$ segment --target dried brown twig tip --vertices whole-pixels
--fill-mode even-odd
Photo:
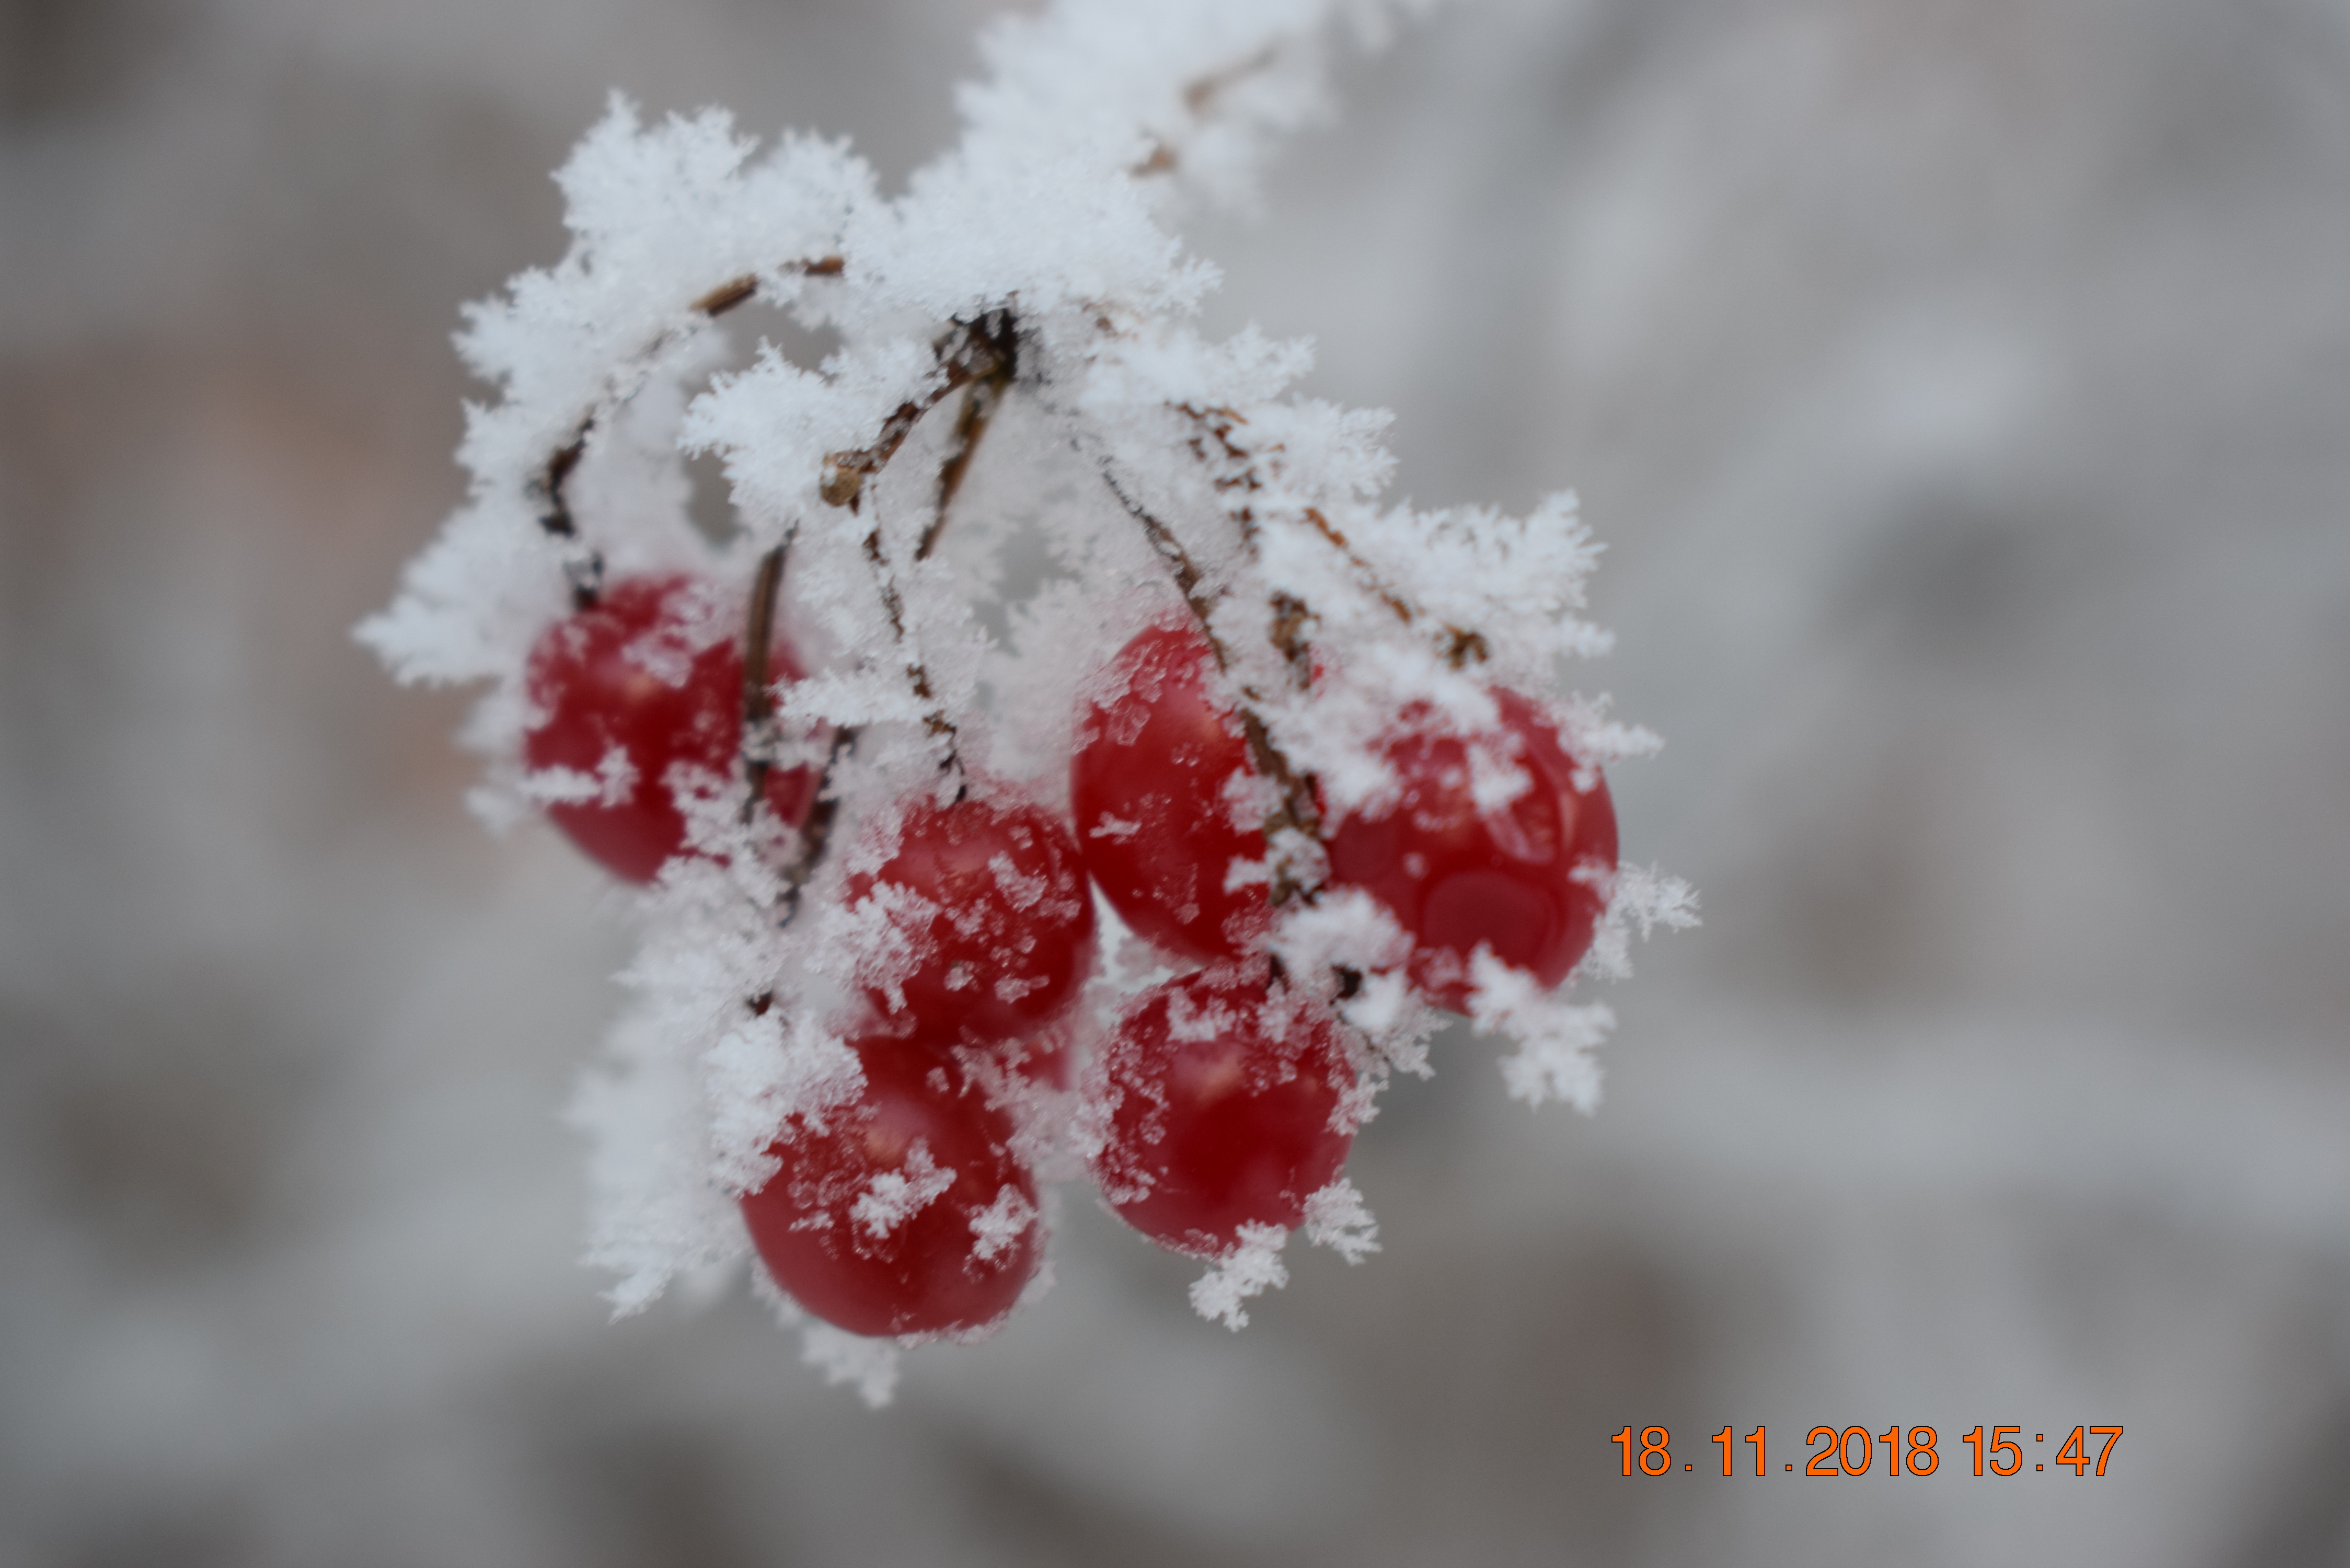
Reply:
[[[755,275],[744,275],[720,286],[695,301],[691,308],[704,317],[714,318],[752,298],[757,291],[758,280]]]
[[[1278,45],[1269,45],[1256,54],[1231,67],[1193,79],[1184,87],[1181,96],[1186,109],[1195,120],[1205,117],[1218,97],[1243,79],[1269,68],[1278,57]],[[1178,166],[1178,153],[1165,139],[1154,139],[1151,152],[1128,171],[1132,177],[1144,178],[1170,172]]]
[[[1248,77],[1268,69],[1279,57],[1278,44],[1268,44],[1253,56],[1224,69],[1195,79],[1185,88],[1183,96],[1186,107],[1195,116],[1203,114],[1222,93]]]
[[[759,288],[759,275],[752,274],[743,275],[718,286],[693,302],[690,309],[713,320],[754,297]],[[781,271],[796,271],[805,276],[816,277],[838,276],[845,269],[845,258],[835,254],[810,261],[786,264]]]

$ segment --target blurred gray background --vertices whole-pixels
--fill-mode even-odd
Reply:
[[[1435,1082],[1402,1085],[1355,1158],[1388,1250],[1360,1271],[1313,1252],[1238,1338],[1191,1317],[1172,1261],[1071,1195],[1055,1293],[983,1348],[923,1352],[884,1415],[822,1385],[739,1288],[609,1327],[577,1251],[583,1152],[557,1114],[608,1012],[622,939],[590,870],[543,827],[492,842],[462,811],[461,695],[397,691],[347,637],[458,496],[456,306],[562,250],[552,168],[619,85],[658,110],[730,103],[749,129],[847,132],[892,182],[947,140],[982,0],[0,0],[0,1568],[265,1565],[1640,1563],[2350,1564],[2350,6],[2319,0],[1484,0],[1343,71],[1344,117],[1276,165],[1269,217],[1195,231],[1230,275],[1215,321],[1318,337],[1317,394],[1395,410],[1405,493],[1516,507],[1572,483],[1608,548],[1595,607],[1621,646],[1591,677],[1669,744],[1614,780],[1627,852],[1695,880],[1708,923],[1645,950],[1596,1120],[1505,1102],[1488,1041],[1445,1041]],[[1935,1477],[1721,1479],[1705,1433],[1768,1424],[1777,1466],[1814,1424],[1939,1427]],[[1980,1422],[2047,1433],[2126,1424],[2109,1475],[1971,1478],[1958,1434]],[[1621,1480],[1611,1432],[1662,1423],[1697,1472]]]

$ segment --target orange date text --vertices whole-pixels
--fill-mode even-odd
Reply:
[[[1865,1425],[1812,1427],[1804,1437],[1802,1465],[1783,1456],[1778,1472],[1815,1477],[1928,1476],[1941,1469],[1940,1431],[1934,1425],[1896,1426],[1876,1433]],[[2022,1425],[1977,1425],[1956,1438],[1967,1448],[1966,1462],[1972,1476],[2012,1477],[2031,1471],[2068,1470],[2074,1476],[2104,1476],[2124,1428],[2120,1426],[2084,1425],[2033,1432],[2028,1451]],[[1669,1428],[1654,1425],[1638,1428],[1628,1424],[1609,1438],[1618,1449],[1619,1475],[1658,1477],[1678,1471],[1699,1471],[1697,1459],[1676,1459]],[[1703,1439],[1718,1451],[1718,1474],[1767,1477],[1774,1472],[1767,1427],[1759,1425],[1742,1435],[1731,1424]],[[1715,1473],[1717,1456],[1700,1448],[1706,1473]],[[2054,1431],[2057,1447],[2048,1449]]]

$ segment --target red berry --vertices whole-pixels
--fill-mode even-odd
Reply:
[[[753,1241],[775,1282],[806,1311],[849,1332],[874,1336],[969,1332],[997,1323],[1011,1310],[1039,1261],[1041,1238],[1034,1179],[1011,1151],[1012,1124],[1003,1110],[988,1104],[950,1054],[877,1036],[852,1043],[865,1073],[865,1089],[854,1104],[827,1116],[821,1131],[802,1125],[771,1146],[782,1168],[741,1204]]]
[[[843,898],[859,916],[879,915],[889,929],[859,963],[857,978],[869,1002],[892,1028],[928,1036],[986,1043],[1037,1033],[1076,1002],[1095,959],[1095,917],[1076,846],[1062,820],[1035,804],[1005,793],[974,793],[948,806],[919,798],[874,824],[866,852],[886,857],[877,867],[853,860]]]
[[[1153,987],[1128,1007],[1098,1059],[1088,1085],[1088,1097],[1107,1115],[1106,1142],[1090,1164],[1112,1208],[1128,1222],[1170,1249],[1201,1256],[1220,1256],[1236,1243],[1240,1225],[1252,1222],[1291,1228],[1302,1222],[1305,1199],[1337,1178],[1353,1139],[1340,1107],[1356,1077],[1327,1010],[1295,992],[1268,984],[1254,966],[1201,971]]]
[[[1205,961],[1239,957],[1259,943],[1271,922],[1261,810],[1246,804],[1255,776],[1242,730],[1231,709],[1211,693],[1213,657],[1203,637],[1189,627],[1156,627],[1133,638],[1106,670],[1102,695],[1083,706],[1070,774],[1072,805],[1086,867],[1120,916],[1138,934],[1179,955]]]
[[[744,673],[741,608],[703,582],[681,576],[625,577],[608,587],[595,605],[558,621],[541,636],[529,656],[525,689],[538,719],[524,738],[525,761],[532,770],[566,769],[608,785],[604,799],[550,802],[547,815],[583,851],[624,880],[649,882],[684,843],[685,825],[667,774],[680,763],[724,777],[735,776],[740,744]],[[816,769],[771,772],[764,789],[767,802],[783,821],[796,827],[806,816],[819,787]],[[797,680],[804,672],[780,639],[770,650],[768,670],[775,680]]]
[[[1585,790],[1553,724],[1524,697],[1496,689],[1502,724],[1481,742],[1491,763],[1528,773],[1532,786],[1490,813],[1480,809],[1471,788],[1470,746],[1407,715],[1381,749],[1401,781],[1400,794],[1377,815],[1359,813],[1325,828],[1332,886],[1362,888],[1386,905],[1413,940],[1411,977],[1438,1006],[1466,1011],[1470,961],[1480,942],[1547,988],[1560,983],[1589,946],[1618,849],[1611,800],[1596,767]],[[1088,870],[1131,928],[1166,948],[1203,961],[1238,956],[1261,939],[1271,917],[1263,882],[1247,881],[1226,892],[1224,876],[1234,860],[1263,862],[1263,836],[1234,824],[1232,776],[1255,777],[1237,721],[1208,691],[1212,654],[1192,628],[1160,627],[1138,635],[1111,664],[1107,698],[1088,704],[1080,715],[1071,794]]]
[[[1555,729],[1531,702],[1509,691],[1495,691],[1502,727],[1480,740],[1491,761],[1529,774],[1528,787],[1497,810],[1481,810],[1473,794],[1471,747],[1459,737],[1431,732],[1410,715],[1382,748],[1401,783],[1400,794],[1375,815],[1358,812],[1326,830],[1331,885],[1363,888],[1386,906],[1413,940],[1411,979],[1436,1004],[1457,1012],[1467,1009],[1470,960],[1480,943],[1547,988],[1559,984],[1589,946],[1617,857],[1617,828],[1608,790],[1594,767],[1587,790],[1575,785],[1575,764],[1562,748]]]

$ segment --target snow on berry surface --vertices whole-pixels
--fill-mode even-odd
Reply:
[[[990,78],[962,91],[962,140],[889,195],[845,144],[794,134],[763,151],[715,109],[649,126],[619,98],[560,171],[571,250],[469,312],[461,350],[501,396],[468,412],[469,497],[362,635],[402,680],[487,683],[464,736],[488,764],[475,805],[495,824],[550,803],[617,800],[650,779],[673,798],[677,845],[633,901],[640,948],[622,977],[634,994],[575,1108],[594,1140],[592,1262],[617,1272],[616,1307],[639,1310],[680,1273],[749,1251],[743,1212],[798,1147],[879,1121],[862,1052],[924,1052],[1013,1133],[974,1142],[1045,1182],[1084,1178],[1134,1084],[1071,1071],[1137,992],[1166,977],[1104,905],[1101,970],[1082,1002],[1064,968],[1095,963],[1092,910],[1037,843],[941,829],[919,875],[901,845],[907,825],[983,801],[1003,821],[1064,817],[1076,713],[1145,701],[1109,675],[1138,626],[1190,626],[1213,655],[1191,701],[1249,763],[1211,791],[1208,838],[1263,833],[1263,863],[1218,855],[1273,913],[1236,961],[1265,1003],[1333,1015],[1348,1061],[1332,1126],[1351,1136],[1394,1071],[1425,1073],[1439,1000],[1519,1042],[1503,1068],[1512,1096],[1594,1105],[1607,1009],[1504,961],[1457,919],[1432,992],[1417,892],[1430,854],[1484,856],[1489,877],[1574,878],[1597,915],[1577,976],[1625,973],[1627,932],[1694,919],[1686,886],[1606,857],[1568,865],[1579,801],[1607,802],[1601,771],[1658,743],[1569,687],[1569,665],[1610,645],[1579,613],[1599,548],[1564,493],[1516,518],[1478,506],[1430,512],[1386,502],[1385,416],[1294,395],[1311,350],[1249,330],[1212,342],[1196,326],[1216,269],[1186,250],[1176,225],[1202,205],[1249,206],[1272,139],[1325,114],[1325,57],[1347,36],[1375,45],[1413,8],[1313,0],[1068,1],[984,35]],[[534,770],[556,699],[530,680],[535,650],[631,583],[706,583],[752,656],[731,774],[614,743],[598,764]],[[881,1244],[920,1231],[970,1249],[969,1269],[1041,1255],[1043,1212],[1014,1178],[949,1169],[935,1137],[857,1153],[859,1188],[802,1205],[878,1280]],[[1377,1246],[1363,1195],[1319,1167],[1268,1223],[1225,1216],[1198,1308],[1237,1328],[1243,1299],[1287,1277],[1278,1251],[1291,1224],[1357,1262]],[[754,302],[838,342],[817,366],[766,344],[728,371],[733,312]],[[878,1401],[890,1386],[887,1346],[811,1324],[809,1357]],[[723,460],[733,532],[712,543],[690,521],[686,456]],[[1324,845],[1340,823],[1394,852],[1388,882],[1341,886]],[[822,802],[779,806],[773,781],[821,776]],[[1050,562],[1038,582],[1005,565],[1014,548]],[[960,995],[987,996],[993,1011],[955,1027]]]

